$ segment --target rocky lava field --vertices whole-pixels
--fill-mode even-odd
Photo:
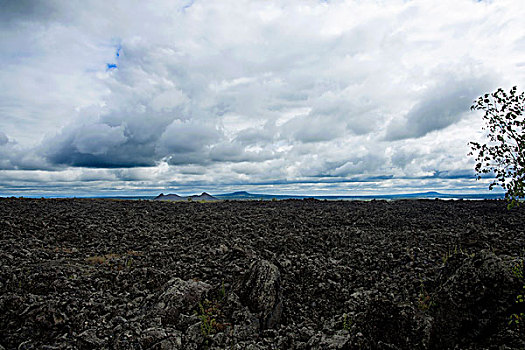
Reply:
[[[524,319],[525,305],[518,296],[524,294],[523,265],[525,250],[525,206],[508,211],[504,201],[456,201],[412,200],[363,202],[302,200],[270,201],[229,201],[215,203],[65,199],[24,199],[0,198],[0,349],[448,349],[525,349]]]

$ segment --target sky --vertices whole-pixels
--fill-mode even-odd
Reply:
[[[216,194],[243,190],[256,193],[330,195],[388,194],[434,191],[446,193],[487,193],[489,178],[476,182],[473,158],[468,156],[468,141],[483,141],[481,112],[469,110],[474,99],[498,87],[525,89],[525,7],[522,0],[349,0],[343,1],[173,0],[160,1],[0,0],[0,195],[80,196],[85,195],[152,195],[160,192],[186,194],[205,191]]]

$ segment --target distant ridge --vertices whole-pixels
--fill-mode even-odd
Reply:
[[[344,200],[389,200],[412,199],[469,199],[473,200],[490,199],[504,199],[504,193],[461,194],[446,194],[434,191],[414,193],[375,195],[335,195],[319,196],[291,195],[261,194],[251,193],[244,191],[236,191],[236,192],[213,195],[204,192],[200,195],[182,196],[175,194],[161,194],[156,197],[150,199],[164,201],[185,201],[189,200],[196,201],[209,201],[232,200],[252,200],[293,199]]]
[[[188,199],[195,200],[199,200],[214,201],[219,200],[219,199],[205,192],[204,192],[200,195],[194,195],[186,197]]]
[[[274,197],[275,197],[275,195],[255,194],[250,193],[245,191],[235,191],[237,192],[223,194],[215,195],[216,198],[225,200],[226,199],[238,200],[247,199],[270,199]]]
[[[154,198],[154,200],[174,201],[179,200],[184,200],[184,198],[176,194],[170,194],[164,195],[162,192],[161,194]]]
[[[219,200],[219,199],[205,192],[201,193],[203,194],[197,195],[193,195],[185,197],[177,195],[178,194],[169,194],[165,195],[162,193],[153,199],[154,200],[167,201],[182,201],[189,200],[202,201],[200,200],[209,201],[215,201]]]
[[[336,195],[318,196],[312,195],[308,196],[302,195],[286,195],[264,194],[256,194],[243,191],[237,191],[237,192],[215,195],[216,198],[222,200],[270,200],[274,198],[277,199],[306,199],[310,198],[324,200],[365,200],[380,199],[387,200],[410,199],[492,199],[502,199],[505,195],[502,193],[476,194],[446,194],[433,191],[414,193],[396,194],[374,195]]]

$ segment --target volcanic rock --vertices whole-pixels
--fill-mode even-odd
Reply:
[[[449,258],[438,281],[439,286],[433,299],[435,304],[432,311],[434,318],[431,337],[432,348],[439,349],[482,342],[498,331],[498,327],[505,325],[512,313],[511,310],[517,295],[523,285],[512,273],[512,259],[504,260],[491,252],[484,250],[478,253],[470,255],[462,253],[458,253]],[[525,341],[520,345],[525,347]]]
[[[336,334],[332,337],[323,336],[323,342],[343,345],[348,343],[348,347],[325,347],[329,348],[373,349],[377,348],[392,349],[416,349],[425,348],[428,343],[429,325],[429,316],[418,313],[414,307],[406,303],[396,301],[395,296],[376,290],[359,290],[352,294],[346,302],[348,313],[344,315],[340,327],[330,327],[329,329],[343,328],[348,332]]]
[[[212,286],[204,282],[192,280],[185,281],[179,278],[173,278],[168,282],[164,292],[160,295],[157,307],[162,318],[163,324],[177,324],[181,314],[189,314],[196,307],[203,297],[204,294],[210,290]]]
[[[243,303],[248,306],[251,311],[260,319],[262,329],[272,328],[279,323],[282,311],[282,302],[281,279],[279,270],[275,265],[265,260],[259,260],[252,263],[248,272],[245,276],[241,287],[240,296]]]
[[[509,324],[510,316],[524,311],[525,303],[516,303],[518,295],[523,294],[523,248],[525,244],[525,205],[508,211],[504,201],[442,201],[416,200],[382,201],[222,201],[209,205],[191,201],[176,203],[137,200],[39,199],[0,198],[0,349],[210,349],[308,350],[313,349],[525,349],[525,329],[522,324]]]

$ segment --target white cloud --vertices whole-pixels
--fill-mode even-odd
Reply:
[[[377,180],[374,186],[392,191],[409,185],[401,179],[436,174],[452,185],[471,189],[470,184],[449,178],[467,176],[472,164],[463,150],[470,137],[478,137],[479,122],[468,109],[472,99],[499,86],[525,88],[523,6],[514,0],[479,2],[470,0],[418,1],[339,1],[329,2],[293,0],[277,3],[262,1],[161,1],[130,3],[126,1],[60,2],[34,1],[3,2],[0,14],[0,84],[7,88],[0,91],[0,168],[0,184],[6,188],[17,184],[8,171],[24,172],[30,187],[31,171],[48,171],[46,181],[69,186],[65,179],[71,175],[71,184],[100,192],[102,188],[151,188],[219,184],[226,188],[240,184],[281,184],[283,190],[344,191],[345,187],[363,191],[363,185],[323,185],[321,181],[394,176],[391,180]],[[85,180],[76,173],[85,171],[90,179],[100,177],[100,184]],[[40,177],[35,176],[33,185],[38,187]]]

